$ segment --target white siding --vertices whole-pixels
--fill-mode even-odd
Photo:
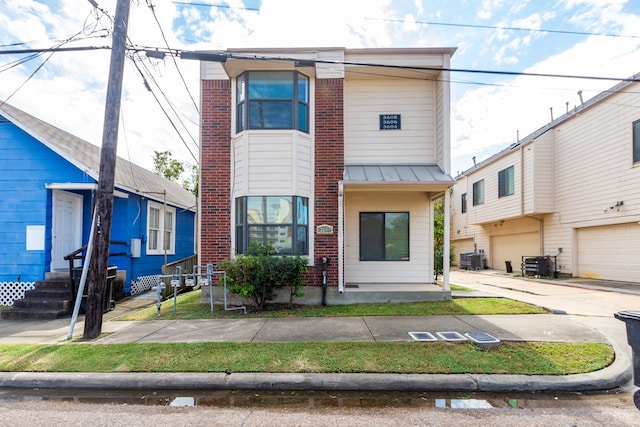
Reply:
[[[228,80],[229,78],[221,63],[208,61],[200,61],[200,71],[202,80]]]
[[[466,181],[467,203],[467,221],[471,224],[481,224],[504,219],[517,217],[522,215],[522,181],[520,178],[522,171],[520,159],[520,150],[515,150],[502,158],[475,172],[468,174]],[[499,172],[512,166],[514,167],[514,194],[502,197],[498,197],[498,176]],[[473,206],[473,184],[484,179],[484,203]]]
[[[313,175],[312,140],[307,136],[294,131],[247,131],[234,140],[233,149],[234,154],[233,165],[234,185],[233,192],[235,197],[250,195],[298,195],[310,197],[313,189]]]
[[[533,214],[553,212],[554,206],[553,189],[554,177],[553,137],[551,133],[547,133],[536,139],[535,144],[530,144],[533,148],[533,175],[532,179],[533,183],[533,187],[530,192],[524,192],[525,196],[532,194],[533,196],[532,205],[530,210],[525,208],[525,214]]]
[[[379,79],[377,80],[346,80],[345,85],[345,99],[344,103],[345,117],[345,164],[437,163],[435,132],[435,85],[432,81],[416,80]],[[401,114],[401,130],[379,130],[379,118],[380,114]]]
[[[473,237],[479,249],[488,250],[491,238],[498,235],[501,223],[512,228],[512,234],[526,233],[531,224],[538,224],[542,255],[556,256],[560,273],[614,280],[640,280],[637,269],[640,211],[640,164],[632,164],[632,123],[640,118],[640,84],[634,84],[595,103],[552,126],[534,140],[526,141],[515,149],[498,155],[458,180],[454,188],[451,235],[459,239]],[[506,163],[519,164],[513,158],[517,150],[522,150],[522,205],[521,220],[515,220],[513,206],[503,205],[492,193],[491,177]],[[479,208],[471,206],[473,182],[485,178],[485,206]],[[459,214],[459,195],[466,191],[468,195],[468,215]],[[518,172],[516,167],[516,195],[518,191]]]
[[[433,283],[432,250],[432,243],[429,238],[432,221],[430,214],[430,201],[423,193],[420,197],[416,197],[418,193],[405,193],[345,192],[345,267],[346,272],[345,283],[387,283],[391,284],[406,283]],[[359,257],[359,212],[406,212],[410,212],[410,261],[398,261],[378,262],[372,261],[360,262]]]

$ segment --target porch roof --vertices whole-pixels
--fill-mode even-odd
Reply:
[[[382,164],[374,165],[369,164],[365,165],[345,165],[344,169],[343,182],[345,186],[350,185],[393,185],[395,190],[396,186],[404,185],[413,189],[436,190],[441,191],[453,185],[455,181],[452,177],[447,174],[436,164],[418,164],[412,165]]]

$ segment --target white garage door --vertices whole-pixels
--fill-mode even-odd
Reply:
[[[640,225],[635,223],[610,226],[578,229],[578,250],[577,254],[578,264],[578,277],[640,282]]]
[[[531,232],[529,233],[524,233],[508,235],[491,236],[490,262],[491,268],[501,270],[506,270],[505,260],[511,261],[514,272],[520,270],[521,261],[523,256],[536,256],[540,255],[539,232]]]

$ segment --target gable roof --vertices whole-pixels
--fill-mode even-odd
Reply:
[[[101,148],[64,131],[6,103],[0,103],[0,115],[5,118],[97,181],[99,176]],[[186,209],[194,210],[196,199],[194,195],[177,184],[167,179],[118,156],[116,163],[114,182],[115,188],[162,202],[166,191],[166,203]]]

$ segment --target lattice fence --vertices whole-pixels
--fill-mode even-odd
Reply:
[[[35,288],[35,282],[0,282],[0,306],[12,306],[15,300],[19,300],[24,298],[26,290],[31,290]]]
[[[158,285],[160,282],[160,275],[152,275],[148,276],[141,276],[131,282],[131,295],[135,295],[151,290],[152,287]]]

